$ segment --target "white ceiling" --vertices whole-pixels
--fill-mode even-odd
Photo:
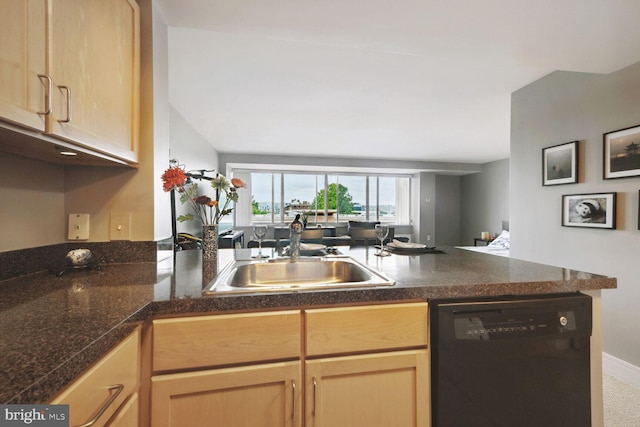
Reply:
[[[510,93],[555,70],[610,73],[640,60],[640,0],[156,0],[169,26],[169,70],[170,102],[179,113],[220,152],[378,158],[481,163],[509,157]]]

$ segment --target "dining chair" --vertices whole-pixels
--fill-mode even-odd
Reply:
[[[305,229],[302,233],[301,237],[301,241],[307,243],[322,243],[324,235],[324,230],[321,228],[308,228],[310,229]]]
[[[368,246],[377,242],[376,232],[374,228],[362,228],[356,227],[351,229],[351,245],[355,246],[359,245],[363,245]]]

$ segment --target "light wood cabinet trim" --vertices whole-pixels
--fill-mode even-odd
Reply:
[[[397,349],[424,346],[428,346],[428,304],[424,302],[414,303],[379,305],[305,310],[306,332],[306,355],[311,356],[346,353]]]
[[[94,414],[111,396],[109,387],[119,383],[123,385],[122,391],[93,426],[103,426],[129,396],[137,391],[139,383],[139,365],[140,332],[139,328],[105,356],[94,366],[52,400],[51,404],[68,404],[70,408],[70,425],[80,425],[92,418]]]
[[[189,407],[189,425],[226,425],[214,415],[226,414],[230,418],[239,418],[248,411],[254,411],[253,405],[257,402],[244,400],[234,407],[215,408],[213,401],[219,402],[222,394],[229,390],[237,390],[243,388],[252,388],[254,391],[262,386],[271,386],[275,385],[281,389],[279,402],[267,402],[282,406],[282,417],[285,421],[284,426],[300,426],[302,418],[302,383],[301,362],[297,361],[200,371],[185,373],[160,375],[152,377],[152,404],[151,423],[154,427],[183,426],[185,421],[178,416],[172,419],[172,404],[174,400],[181,400]],[[209,397],[198,402],[184,402],[194,397],[204,397],[207,393]],[[252,416],[260,418],[259,410]],[[297,387],[293,388],[293,382]]]
[[[301,358],[301,314],[299,310],[273,312],[202,316],[172,319],[156,319],[153,323],[153,368],[154,372],[257,362],[295,358]]]
[[[424,427],[430,426],[430,395],[429,350],[410,350],[406,351],[317,359],[305,361],[305,426],[310,427],[331,427],[338,419],[341,425],[371,427],[393,425]],[[330,382],[335,383],[327,387]]]

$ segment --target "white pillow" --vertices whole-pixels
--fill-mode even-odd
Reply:
[[[505,230],[503,230],[499,236],[491,242],[488,246],[493,247],[497,247],[505,249],[510,249],[510,240],[509,231]]]

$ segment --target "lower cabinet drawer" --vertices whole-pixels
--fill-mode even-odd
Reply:
[[[405,303],[363,306],[315,309],[305,310],[306,330],[306,348],[308,356],[318,356],[323,355],[399,349],[415,347],[426,347],[428,343],[428,305],[425,301],[415,303]]]
[[[211,315],[169,319],[157,319],[153,321],[153,372],[160,372],[246,363],[299,358],[301,353],[301,314],[299,310],[269,312]]]
[[[139,355],[140,341],[140,331],[136,330],[77,380],[59,394],[51,403],[56,404],[69,404],[70,426],[82,425],[96,419],[91,425],[97,427],[107,425],[108,421],[128,397],[137,392],[139,383],[140,361]]]

